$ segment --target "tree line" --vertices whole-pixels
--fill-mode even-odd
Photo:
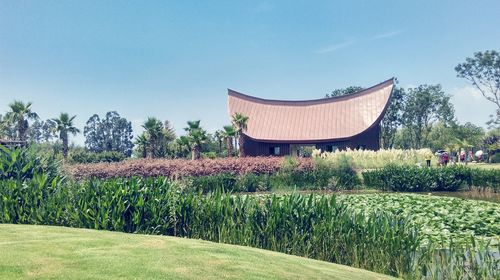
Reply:
[[[151,116],[142,124],[143,132],[134,139],[131,122],[113,110],[102,116],[95,114],[88,119],[84,128],[85,148],[69,145],[69,137],[81,132],[74,125],[75,116],[64,112],[55,118],[42,120],[34,110],[30,102],[15,101],[9,104],[9,109],[4,115],[0,115],[0,138],[23,141],[48,145],[61,153],[67,159],[70,148],[74,154],[79,153],[107,154],[110,160],[121,159],[133,156],[139,158],[185,158],[198,159],[202,157],[245,156],[243,135],[247,127],[248,117],[241,114],[235,114],[231,119],[231,123],[212,133],[208,133],[201,125],[200,120],[189,121],[184,129],[185,135],[177,137],[171,123],[167,120],[163,121]],[[429,85],[425,84],[406,89],[396,85],[391,96],[390,104],[381,123],[381,147],[386,148],[419,148],[428,147],[434,150],[445,149],[450,150],[469,149],[473,147],[483,147],[492,152],[500,151],[499,141],[500,137],[500,56],[497,51],[476,52],[473,58],[469,58],[455,68],[458,77],[467,79],[480,91],[487,100],[497,105],[496,116],[491,114],[491,120],[487,123],[490,129],[487,133],[482,127],[469,123],[461,124],[455,118],[453,106],[450,101],[450,95],[446,94],[440,85]],[[328,94],[326,98],[354,93],[364,88],[357,86],[351,86],[343,89],[337,89]]]
[[[247,129],[248,117],[238,113],[232,116],[232,122],[213,134],[208,133],[201,125],[201,120],[188,121],[184,130],[187,134],[177,137],[169,120],[163,121],[151,116],[142,124],[143,132],[134,139],[131,122],[114,111],[107,112],[103,118],[97,114],[92,115],[87,121],[83,131],[85,139],[85,148],[70,145],[69,138],[81,132],[74,125],[75,116],[71,116],[67,113],[63,113],[57,118],[42,120],[33,109],[31,101],[26,103],[17,100],[9,104],[9,111],[0,116],[0,139],[7,139],[30,143],[49,145],[66,159],[71,148],[75,157],[81,161],[92,158],[84,153],[105,154],[107,160],[114,161],[133,156],[139,158],[184,158],[199,159],[202,155],[213,158],[224,156],[245,156],[243,132]]]
[[[391,96],[390,104],[381,123],[381,146],[385,148],[412,148],[416,149],[426,147],[436,150],[442,149],[453,150],[476,148],[483,147],[494,153],[500,150],[498,140],[500,136],[500,54],[495,50],[475,53],[473,58],[467,58],[465,62],[457,65],[455,69],[457,77],[466,79],[489,101],[497,106],[496,114],[490,114],[490,120],[486,123],[490,131],[486,131],[481,127],[469,122],[462,124],[456,120],[453,106],[450,101],[451,96],[445,93],[440,84],[432,85],[425,84],[406,89],[396,85]],[[357,86],[350,86],[346,88],[336,89],[325,95],[327,98],[356,93],[364,88]]]

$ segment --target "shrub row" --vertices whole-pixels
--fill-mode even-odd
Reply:
[[[454,166],[438,168],[425,168],[413,166],[402,166],[390,165],[382,168],[363,172],[363,180],[365,185],[373,188],[391,191],[418,192],[427,191],[456,191],[466,187],[471,188],[476,188],[482,190],[489,189],[496,192],[500,189],[500,170],[490,169],[492,170],[474,168],[470,168],[463,166]]]
[[[152,177],[161,176],[173,178],[196,176],[200,176],[215,175],[224,173],[235,174],[271,174],[277,172],[284,162],[284,158],[274,157],[249,157],[247,158],[232,158],[204,159],[195,161],[180,159],[168,160],[170,159],[143,159],[131,160],[115,163],[76,164],[67,167],[68,171],[77,179],[86,178],[104,178],[141,176],[142,177]],[[294,159],[297,163],[297,168],[304,170],[308,170],[312,169],[313,163],[310,159],[305,159]]]
[[[97,153],[84,150],[80,150],[73,152],[70,156],[70,161],[73,163],[93,163],[106,162],[110,163],[111,162],[121,162],[126,158],[124,154],[120,152],[114,151],[108,151]]]
[[[153,177],[163,176],[173,179],[182,179],[187,185],[206,192],[221,188],[227,191],[244,191],[249,192],[269,190],[284,187],[307,189],[327,189],[331,190],[346,189],[352,189],[361,183],[356,173],[352,168],[347,158],[333,165],[321,159],[314,160],[301,158],[290,158],[262,157],[260,158],[244,158],[206,159],[197,161],[183,160],[136,160],[117,163],[104,163],[73,165],[68,168],[74,177],[78,179],[93,178],[132,177],[132,176]]]
[[[207,176],[190,177],[183,180],[184,184],[192,189],[205,193],[219,189],[236,192],[250,192],[275,190],[285,188],[291,189],[328,190],[351,190],[360,185],[361,183],[355,171],[347,161],[342,161],[335,165],[328,164],[321,160],[316,160],[311,168],[304,170],[297,160],[290,158],[286,158],[279,169],[275,172],[270,174],[256,174],[252,173],[242,174],[223,173]]]

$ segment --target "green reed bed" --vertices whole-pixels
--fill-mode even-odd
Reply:
[[[15,223],[57,225],[138,233],[162,234],[250,246],[339,263],[406,278],[422,278],[442,274],[441,270],[445,269],[461,275],[471,273],[471,267],[481,267],[480,272],[472,272],[474,276],[498,277],[499,264],[487,247],[449,250],[451,255],[437,263],[435,246],[428,242],[424,246],[424,237],[406,215],[397,215],[389,211],[355,212],[335,196],[297,194],[262,196],[233,195],[215,191],[205,195],[185,190],[165,178],[140,178],[97,180],[88,180],[79,182],[63,181],[35,174],[31,180],[0,180],[0,223]],[[468,258],[472,249],[484,254],[484,259]],[[474,264],[466,266],[460,265],[460,261]]]

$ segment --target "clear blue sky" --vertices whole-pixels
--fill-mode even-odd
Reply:
[[[187,120],[201,119],[204,127],[211,132],[230,122],[227,113],[227,88],[264,98],[279,99],[303,99],[320,98],[333,89],[351,85],[370,86],[394,76],[398,78],[402,87],[440,83],[448,94],[452,94],[458,120],[483,125],[495,108],[476,93],[466,81],[456,78],[454,67],[476,51],[491,49],[500,50],[500,1],[336,1],[34,1],[0,0],[0,113],[4,113],[9,103],[15,99],[33,102],[33,108],[44,119],[54,117],[62,111],[77,115],[77,124],[81,129],[92,114],[115,110],[133,122],[136,133],[140,132],[140,124],[148,115],[170,120],[180,134]],[[75,142],[83,143],[81,134]]]

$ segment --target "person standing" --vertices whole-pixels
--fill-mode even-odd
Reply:
[[[468,161],[470,162],[474,161],[474,156],[472,150],[469,151],[469,156]]]
[[[443,155],[443,165],[446,166],[447,166],[447,165],[449,161],[449,156],[448,152],[444,152]]]
[[[431,166],[432,152],[431,154],[430,152],[426,154],[425,157],[427,167],[430,167]]]
[[[465,164],[466,163],[465,158],[466,160],[466,155],[464,150],[463,149],[460,153],[459,160],[460,158],[460,163],[463,164]]]

